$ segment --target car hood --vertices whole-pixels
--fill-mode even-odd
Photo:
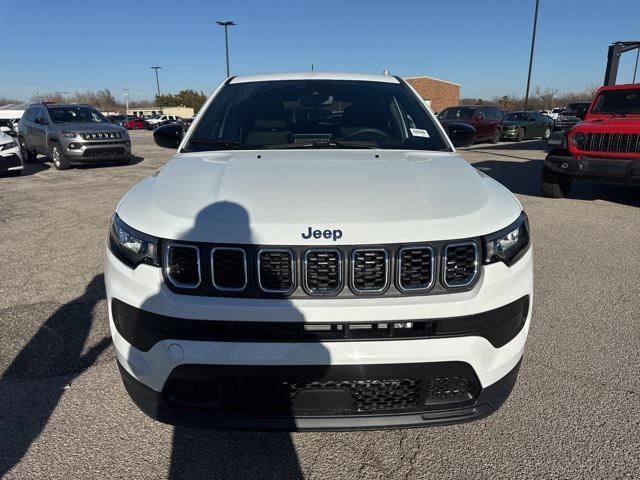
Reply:
[[[520,215],[521,205],[507,189],[471,166],[456,153],[371,150],[319,150],[307,151],[267,150],[259,151],[178,154],[160,170],[134,187],[121,202],[117,211],[123,221],[138,230],[161,238],[222,243],[248,243],[278,245],[395,243],[468,238],[496,231],[509,225]],[[312,230],[342,230],[342,238],[304,238]]]
[[[502,125],[503,123],[503,127],[516,126],[521,126],[525,124],[526,123],[525,121],[515,120],[503,120]]]
[[[579,126],[582,131],[622,133],[640,133],[640,117],[636,116],[618,117],[603,117],[588,118],[589,119],[580,123]]]
[[[106,123],[73,122],[68,122],[66,123],[56,123],[53,125],[60,127],[61,130],[69,131],[88,132],[120,131],[123,129],[119,126],[110,122]]]

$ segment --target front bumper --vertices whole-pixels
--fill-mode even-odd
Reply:
[[[460,422],[483,417],[497,409],[511,391],[523,353],[531,317],[533,254],[531,248],[512,268],[500,263],[483,267],[480,279],[472,290],[454,294],[414,297],[331,299],[252,299],[187,296],[171,292],[165,285],[159,268],[143,265],[131,270],[106,251],[105,274],[111,331],[118,361],[129,393],[142,410],[161,421],[219,428],[296,430],[307,429],[378,428]],[[332,413],[302,414],[294,409],[286,415],[264,415],[214,411],[197,403],[188,407],[171,401],[170,385],[175,378],[199,376],[210,383],[217,381],[219,372],[239,368],[267,368],[282,374],[287,369],[302,368],[313,377],[303,376],[302,381],[356,381],[400,379],[415,365],[422,365],[423,373],[412,376],[428,383],[435,373],[452,364],[464,366],[461,373],[446,376],[474,378],[477,387],[470,402],[448,404],[439,409],[414,407],[408,411],[346,412],[341,406]],[[529,299],[518,325],[501,342],[478,330],[464,332],[464,321],[452,335],[429,335],[418,338],[320,341],[263,340],[241,336],[220,337],[215,323],[233,323],[250,328],[250,323],[315,324],[345,322],[414,322],[418,319],[440,322],[486,318],[481,315],[519,301],[524,297]],[[114,315],[120,316],[118,301],[142,312],[141,329],[125,331],[120,320],[117,329]],[[285,376],[276,383],[298,384],[298,375]],[[194,385],[195,391],[216,392],[217,387]],[[211,326],[212,330],[200,329],[198,322]],[[235,380],[243,380],[242,374],[233,373]],[[173,328],[178,321],[185,331]],[[255,374],[243,379],[255,381]],[[337,368],[351,369],[346,374]],[[268,370],[261,378],[270,377]]]
[[[107,141],[83,141],[75,139],[68,139],[63,144],[65,155],[71,162],[86,163],[116,160],[130,157],[131,153],[131,144],[130,140]],[[77,148],[69,148],[72,144]]]
[[[0,172],[22,170],[24,167],[22,159],[19,152],[19,148],[18,148],[13,151],[0,152]]]
[[[590,180],[603,180],[607,181],[634,184],[640,183],[640,158],[635,159],[631,158],[599,157],[563,155],[550,152],[545,159],[545,166],[554,171],[567,174],[573,177],[578,177]]]
[[[514,129],[503,129],[501,138],[505,139],[512,140],[516,139],[519,131],[519,127]]]

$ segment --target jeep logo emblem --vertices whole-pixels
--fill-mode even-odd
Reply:
[[[306,240],[311,238],[318,239],[322,238],[329,239],[333,239],[334,242],[342,238],[343,234],[342,230],[338,229],[330,230],[331,229],[326,229],[322,231],[318,229],[313,229],[312,227],[308,227],[308,231],[301,234],[302,238]]]

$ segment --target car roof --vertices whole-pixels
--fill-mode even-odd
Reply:
[[[364,81],[391,83],[398,84],[399,82],[394,76],[377,74],[351,73],[329,72],[301,72],[297,73],[283,73],[265,74],[242,76],[233,77],[229,83],[232,84],[269,81],[302,80],[341,80]]]
[[[600,87],[598,91],[618,90],[621,89],[640,89],[640,84],[635,83],[637,84],[623,84],[604,86]]]

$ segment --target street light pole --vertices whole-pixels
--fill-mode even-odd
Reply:
[[[127,114],[127,112],[129,109],[129,89],[127,88],[122,89],[124,90],[125,108],[125,114]]]
[[[160,69],[163,67],[159,66],[151,66],[150,69],[154,69],[155,71],[157,87],[157,96],[160,96],[160,91],[158,73],[158,69]]]
[[[237,25],[232,21],[216,21],[217,24],[224,27],[225,39],[226,62],[226,67],[227,79],[230,75],[229,58],[228,35],[228,27]]]
[[[532,37],[529,65],[528,75],[527,82],[526,91],[524,103],[524,110],[527,111],[529,95],[532,69],[533,57],[534,53],[537,24],[539,5],[539,0],[536,0],[535,9]]]

